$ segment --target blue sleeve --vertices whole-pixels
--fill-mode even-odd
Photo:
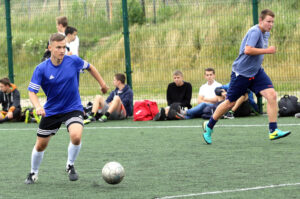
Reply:
[[[109,96],[106,100],[107,103],[110,103],[113,99],[115,95],[115,91],[112,91]]]
[[[132,90],[128,90],[124,95],[123,94],[121,100],[123,105],[125,106],[123,107],[127,107],[130,106],[133,102],[133,94]]]
[[[260,37],[261,32],[258,30],[255,29],[251,31],[248,34],[247,41],[246,39],[246,44],[247,46],[256,47],[258,41]]]
[[[90,65],[88,62],[75,55],[71,55],[72,59],[74,60],[78,71],[80,71],[84,70],[89,69]]]
[[[43,75],[39,66],[37,66],[33,73],[30,83],[29,82],[28,90],[35,93],[38,93],[41,86],[41,82],[42,82]]]

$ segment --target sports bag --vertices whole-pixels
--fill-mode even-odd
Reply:
[[[152,120],[159,111],[158,107],[156,102],[148,100],[145,100],[141,101],[137,101],[134,103],[133,112],[133,117],[134,121],[145,121]]]
[[[293,116],[295,113],[300,112],[298,102],[298,98],[294,96],[286,95],[285,95],[279,100],[278,104],[279,110],[279,114],[281,117],[288,116]]]

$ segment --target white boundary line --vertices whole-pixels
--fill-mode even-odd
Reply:
[[[227,193],[239,192],[255,190],[267,189],[281,187],[292,186],[296,186],[300,185],[300,183],[289,183],[285,184],[271,185],[265,186],[261,186],[246,188],[235,189],[229,190],[215,191],[209,192],[195,193],[183,195],[167,196],[159,198],[154,198],[157,199],[165,199],[182,198],[191,197],[195,196],[210,195],[220,194]]]
[[[201,126],[200,125],[190,126],[183,126],[176,125],[172,126],[126,126],[108,127],[84,127],[84,129],[146,129],[155,128],[159,129],[176,128],[201,128]],[[234,127],[238,128],[243,127],[245,128],[250,127],[266,127],[269,125],[265,124],[255,124],[253,125],[219,125],[215,126],[215,128],[219,128],[230,127],[234,128]],[[0,129],[0,131],[28,131],[37,130],[37,126],[36,128],[19,128],[21,129],[16,128],[8,129],[9,128],[4,129]],[[279,126],[300,126],[300,124],[279,124]]]

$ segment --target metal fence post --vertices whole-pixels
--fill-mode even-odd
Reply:
[[[6,16],[6,23],[7,41],[7,45],[8,61],[8,65],[9,75],[8,75],[11,82],[14,83],[14,79],[13,64],[13,55],[12,42],[11,25],[10,7],[10,0],[5,0]]]
[[[253,21],[254,25],[258,24],[258,0],[252,0],[253,10]],[[260,95],[257,99],[258,109],[259,113],[261,114],[263,113],[263,109],[262,98]]]
[[[125,56],[126,72],[127,80],[127,84],[132,88],[131,67],[130,50],[129,30],[128,16],[127,5],[127,0],[122,0],[123,19],[123,30],[124,38]]]

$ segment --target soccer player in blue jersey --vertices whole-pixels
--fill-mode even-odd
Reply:
[[[203,131],[204,129],[203,138],[207,144],[212,144],[211,136],[214,126],[220,117],[233,107],[238,98],[247,92],[248,88],[254,92],[263,96],[267,101],[267,111],[269,122],[269,139],[273,140],[285,137],[291,133],[290,131],[282,131],[277,128],[277,114],[278,110],[277,99],[277,95],[272,83],[272,82],[262,67],[262,63],[264,58],[264,54],[273,54],[277,51],[274,46],[268,47],[268,40],[270,35],[270,31],[273,27],[275,14],[270,9],[266,9],[261,12],[259,19],[259,24],[249,29],[241,44],[238,58],[233,62],[230,86],[227,93],[227,98],[223,103],[219,105],[210,120],[203,123]]]
[[[74,167],[74,163],[79,153],[81,146],[81,140],[83,128],[83,108],[80,97],[78,88],[79,86],[79,73],[83,70],[88,70],[92,76],[96,79],[100,86],[103,93],[106,93],[108,89],[105,82],[95,67],[77,56],[74,55],[70,56],[65,55],[66,45],[65,36],[61,34],[57,33],[50,36],[49,49],[51,52],[51,57],[38,65],[35,69],[30,83],[28,88],[29,92],[29,97],[36,110],[37,114],[43,116],[39,125],[37,132],[37,139],[32,151],[31,160],[31,170],[25,182],[27,184],[32,184],[37,180],[38,170],[43,158],[44,152],[52,136],[54,136],[64,121],[70,136],[70,142],[68,148],[68,157],[66,166],[66,170],[69,176],[69,180],[75,181],[79,178]],[[40,88],[42,88],[47,97],[47,103],[42,107],[37,96],[37,94]]]

